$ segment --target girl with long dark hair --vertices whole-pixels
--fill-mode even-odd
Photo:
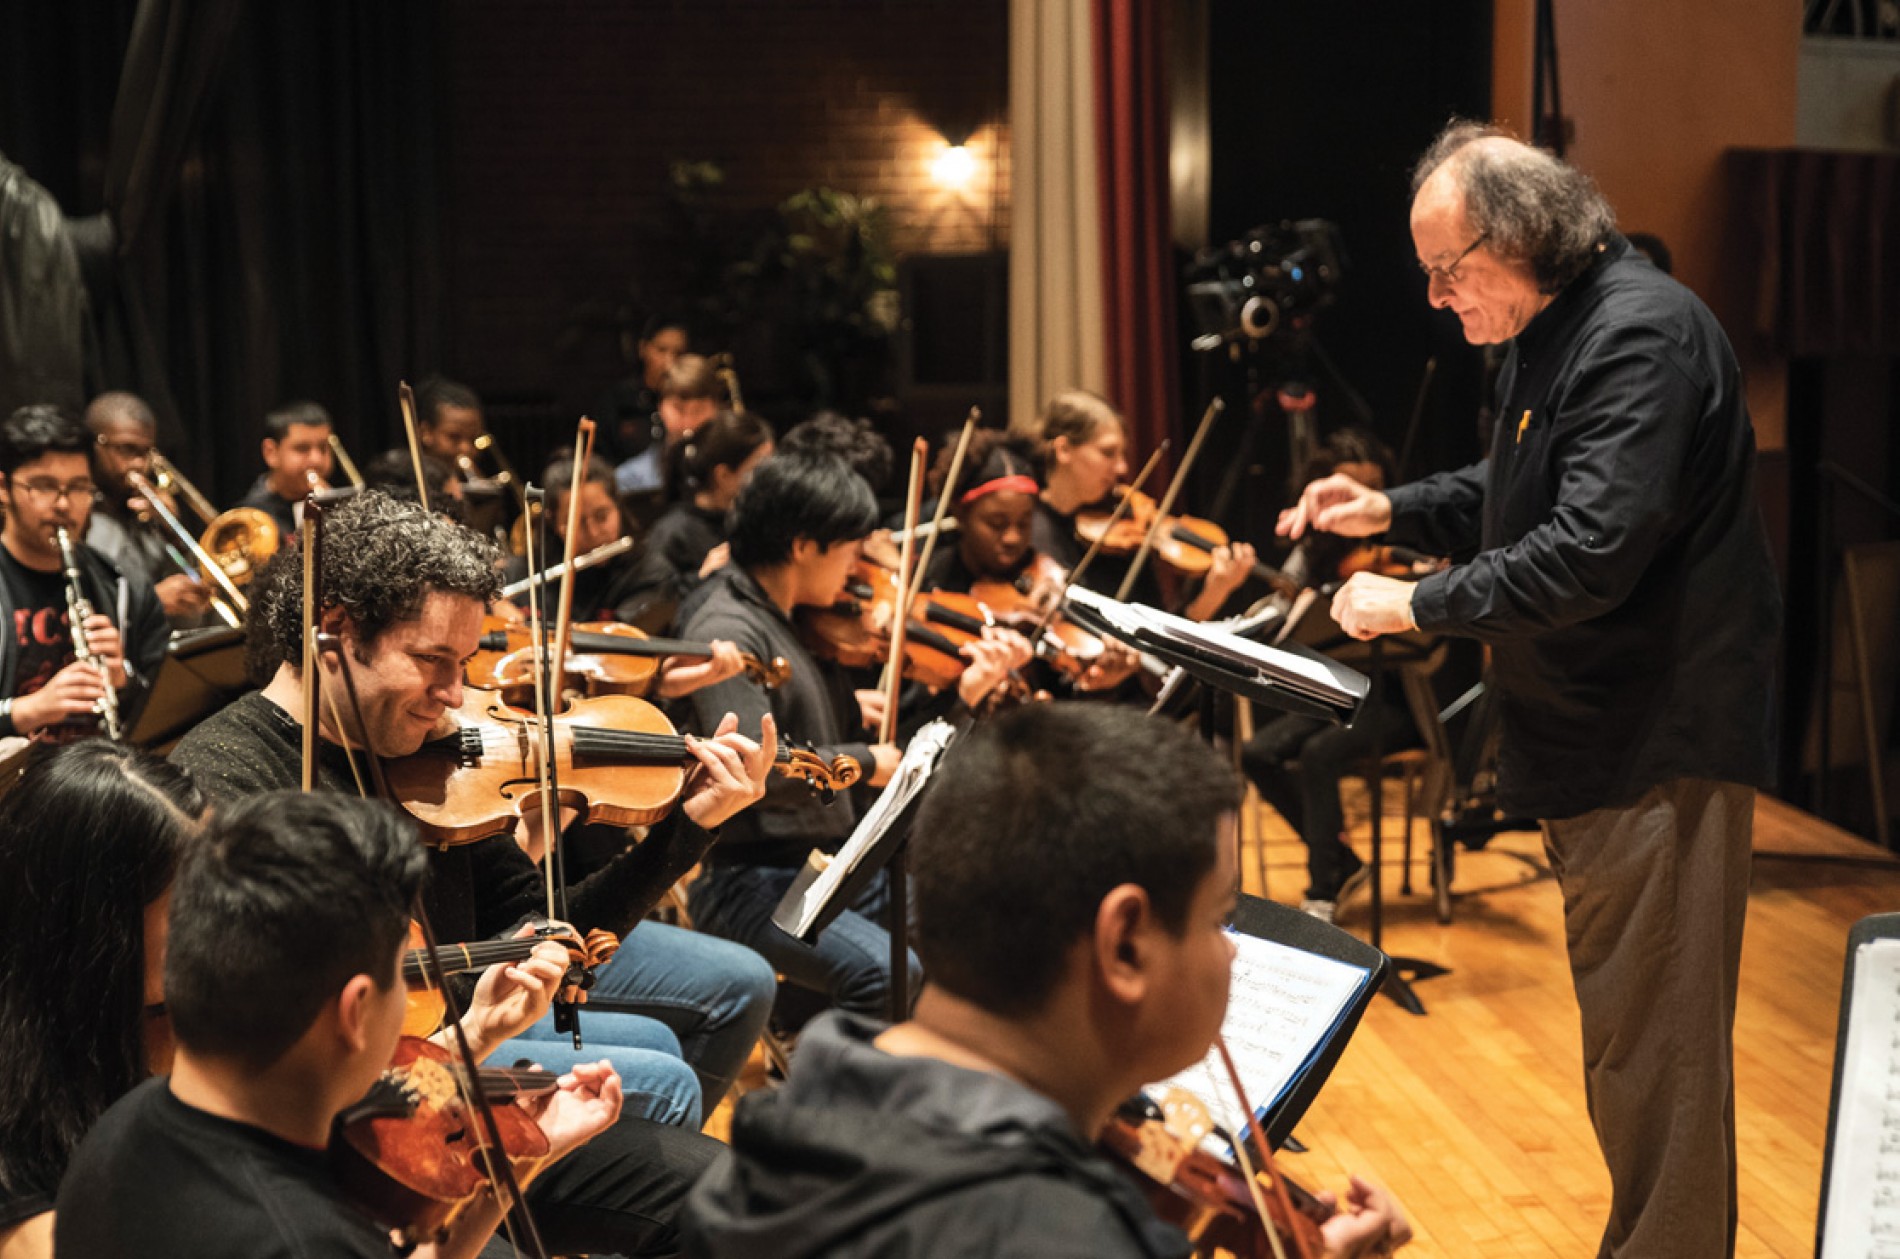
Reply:
[[[0,1259],[50,1255],[53,1200],[71,1152],[107,1107],[144,1078],[168,1070],[171,1044],[161,996],[167,894],[180,849],[198,832],[207,811],[206,801],[186,773],[142,751],[103,740],[87,740],[33,766],[0,806],[0,887],[7,889],[9,908],[0,918]]]

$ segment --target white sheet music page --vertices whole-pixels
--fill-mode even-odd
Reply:
[[[1269,1111],[1289,1089],[1305,1063],[1314,1058],[1333,1032],[1350,1001],[1371,976],[1367,969],[1266,939],[1232,931],[1237,950],[1222,1031],[1252,1106]],[[1171,1086],[1183,1087],[1201,1099],[1217,1123],[1233,1134],[1252,1118],[1242,1110],[1214,1047],[1200,1063],[1153,1087],[1154,1091]]]
[[[1900,939],[1877,939],[1861,945],[1856,955],[1847,1040],[1844,1046],[1838,1116],[1832,1154],[1821,1259],[1900,1259]]]

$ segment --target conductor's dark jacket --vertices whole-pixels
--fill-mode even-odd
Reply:
[[[1630,803],[1651,787],[1681,777],[1766,785],[1771,761],[1771,695],[1781,604],[1755,492],[1755,445],[1734,355],[1716,319],[1692,293],[1650,265],[1619,236],[1511,343],[1499,384],[1498,423],[1487,461],[1393,490],[1393,533],[1466,561],[1420,581],[1412,606],[1421,630],[1478,637],[1493,646],[1493,678],[1501,698],[1499,802],[1510,814],[1555,819]]]

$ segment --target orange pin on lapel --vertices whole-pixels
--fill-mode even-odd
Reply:
[[[1519,445],[1531,421],[1532,411],[1528,409],[1524,411],[1517,428],[1516,441]]]

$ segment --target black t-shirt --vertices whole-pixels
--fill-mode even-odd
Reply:
[[[163,1078],[148,1080],[109,1109],[78,1149],[60,1189],[55,1227],[56,1253],[88,1259],[343,1259],[386,1259],[394,1253],[386,1232],[344,1199],[324,1152],[300,1146],[256,1128],[208,1114],[178,1101]]]
[[[14,610],[12,631],[19,654],[13,682],[13,696],[29,695],[43,688],[74,656],[63,575],[59,571],[43,572],[21,565],[11,554],[0,547],[0,575],[4,576]]]
[[[10,695],[18,697],[36,693],[75,658],[63,574],[59,572],[41,572],[22,565],[5,549],[0,547],[0,579],[4,579],[13,611],[13,633],[17,657]],[[67,742],[97,731],[96,718],[66,723],[42,737],[44,741]]]

